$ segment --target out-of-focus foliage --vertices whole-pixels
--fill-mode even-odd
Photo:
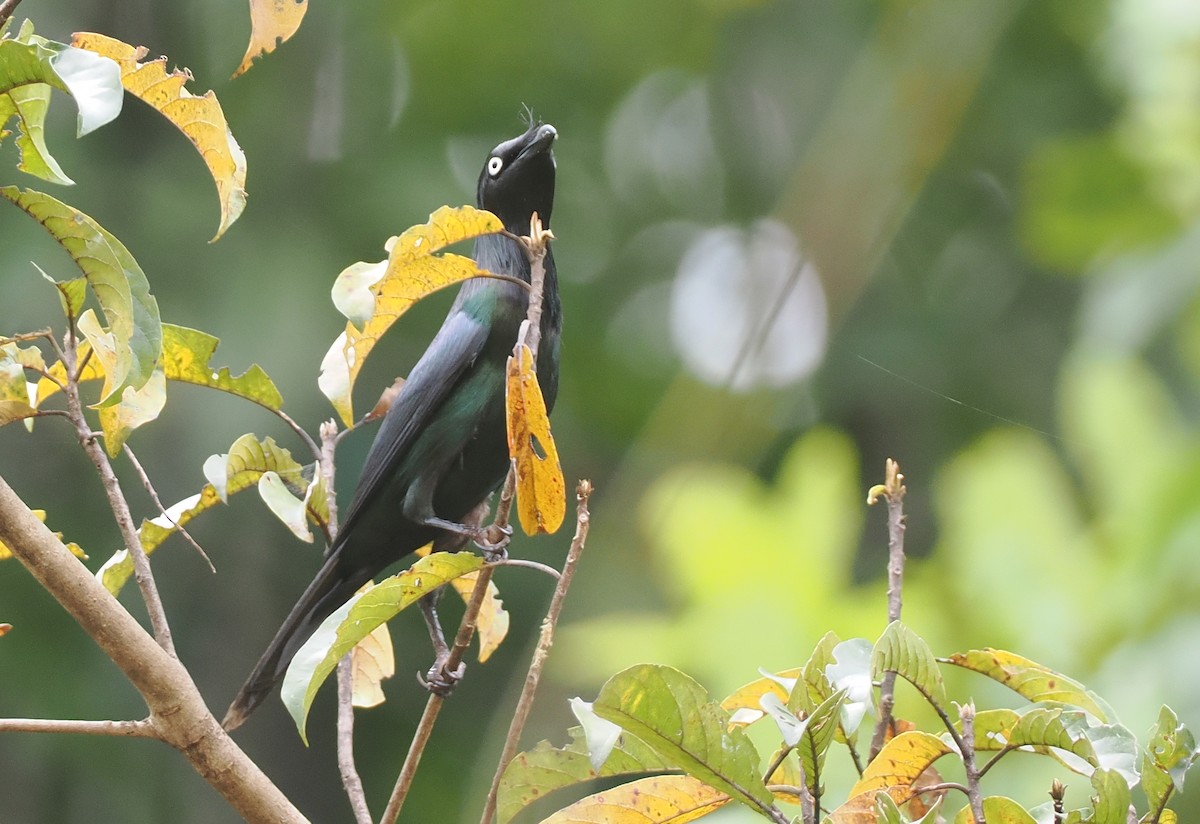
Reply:
[[[211,245],[212,197],[206,167],[156,114],[132,99],[120,120],[73,142],[70,106],[51,107],[44,131],[56,161],[77,183],[67,200],[121,238],[149,277],[164,316],[222,339],[221,364],[262,364],[310,432],[330,411],[315,382],[320,359],[344,324],[328,306],[334,275],[440,205],[468,203],[486,149],[519,127],[522,102],[560,130],[554,226],[566,321],[555,433],[566,477],[591,477],[597,484],[588,554],[576,582],[529,741],[564,726],[566,695],[593,695],[609,673],[647,659],[681,666],[722,696],[759,668],[791,667],[825,634],[878,637],[884,623],[882,518],[861,503],[888,455],[899,457],[910,479],[906,618],[937,650],[994,647],[1018,650],[1095,688],[1142,741],[1165,702],[1192,728],[1200,718],[1196,543],[1200,538],[1195,421],[1200,381],[1200,112],[1195,93],[1200,14],[1170,0],[841,2],[710,0],[511,5],[492,0],[314,3],[297,34],[235,83],[222,82],[246,51],[246,5],[43,0],[28,9],[48,38],[95,30],[170,56],[213,87],[251,165],[249,207],[219,243]],[[223,706],[319,562],[243,495],[228,513],[189,524],[220,572],[185,550],[154,558],[178,645],[213,706]],[[0,803],[0,819],[233,822],[235,817],[181,765],[122,741],[0,738]],[[12,623],[0,667],[22,661],[17,688],[0,691],[0,714],[19,716],[139,717],[137,696],[111,685],[111,668],[17,565],[0,563],[0,619]],[[503,651],[471,671],[449,707],[406,812],[414,820],[474,820],[508,716],[517,659]],[[204,459],[251,429],[263,435],[278,422],[239,400],[182,387],[163,415],[134,435],[166,502],[196,493]],[[0,473],[103,562],[95,547],[120,545],[82,458],[46,447],[43,420],[32,439],[18,424],[0,429]],[[13,209],[0,226],[0,334],[59,322],[58,298],[28,261],[68,284],[74,265]],[[315,820],[345,816],[329,738],[304,751],[277,703],[238,733]],[[405,675],[430,662],[419,620],[393,621],[401,676],[383,684],[390,701],[359,726],[360,762],[378,807],[422,696]],[[437,302],[411,311],[358,376],[360,409],[413,364],[441,319]],[[497,578],[518,635],[532,635],[547,589],[505,570]],[[344,501],[371,435],[350,436],[338,452]],[[29,186],[11,140],[0,146],[1,182]],[[566,543],[542,537],[513,550],[558,559]],[[1182,819],[1200,814],[1188,793],[1177,799]],[[153,793],[124,792],[129,775],[139,775]],[[1069,788],[1082,806],[1093,790],[1086,780]]]

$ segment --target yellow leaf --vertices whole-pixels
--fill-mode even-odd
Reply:
[[[912,796],[911,787],[938,758],[951,752],[951,748],[938,737],[927,733],[910,731],[902,733],[888,741],[876,757],[867,767],[859,780],[850,791],[850,799],[845,806],[851,807],[859,796],[868,796],[872,809],[875,792],[887,791],[899,805]],[[843,821],[835,816],[834,821]]]
[[[351,320],[323,359],[318,384],[348,427],[354,424],[351,398],[354,382],[366,359],[382,335],[418,300],[445,287],[472,277],[488,275],[472,259],[453,254],[435,254],[453,243],[504,230],[501,221],[489,212],[465,206],[457,208],[443,207],[434,212],[427,223],[412,227],[389,241],[387,266],[355,263],[340,274],[332,289],[334,304]]]
[[[523,343],[518,345],[516,358],[510,357],[507,364],[506,399],[508,447],[516,465],[518,514],[523,529],[528,535],[557,532],[564,519],[566,510],[565,483],[550,428],[544,400],[538,383],[532,351]]]
[[[11,631],[13,627],[10,623],[0,623],[0,637],[4,637],[6,635]]]
[[[382,680],[394,676],[395,666],[392,641],[386,624],[380,624],[351,650],[352,686],[352,702],[354,706],[364,708],[374,707],[384,702],[385,697],[381,687]]]
[[[220,201],[221,222],[213,241],[217,240],[240,215],[246,205],[246,157],[229,129],[219,102],[211,90],[199,97],[189,92],[183,86],[193,78],[187,70],[166,71],[166,58],[162,57],[144,63],[138,62],[148,54],[145,47],[134,47],[119,40],[95,33],[81,32],[74,35],[72,45],[112,59],[120,66],[122,83],[127,91],[151,106],[181,130],[200,153],[216,184]]]
[[[707,815],[729,803],[730,797],[690,776],[682,775],[665,775],[637,780],[585,798],[561,810],[544,820],[542,824],[684,824]]]
[[[250,10],[252,29],[250,41],[245,55],[233,75],[235,78],[247,71],[258,57],[271,53],[281,44],[291,38],[299,28],[307,9],[307,0],[250,0]]]
[[[722,701],[721,707],[732,716],[741,709],[756,714],[755,721],[764,715],[760,702],[766,694],[773,694],[783,702],[788,701],[789,693],[778,680],[797,680],[803,676],[803,668],[794,668],[777,673],[774,678],[763,677],[744,685]],[[746,720],[731,721],[731,726],[744,726],[753,721],[746,716]]]
[[[504,608],[497,588],[493,582],[489,582],[486,596],[481,606],[477,619],[476,633],[479,643],[478,661],[483,664],[498,648],[506,636],[509,628],[509,614]],[[454,580],[450,583],[465,601],[469,601],[474,588],[477,573],[470,573]]]
[[[85,559],[88,557],[83,551],[79,545],[73,542],[67,542],[65,545],[71,553],[77,557]],[[13,557],[11,550],[5,545],[3,541],[0,541],[0,560],[7,560]],[[40,521],[45,522],[46,512],[43,510],[31,510]],[[62,539],[62,533],[58,532],[54,532],[55,537]]]

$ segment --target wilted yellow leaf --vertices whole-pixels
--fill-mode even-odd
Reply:
[[[0,623],[0,637],[4,637],[6,635],[11,631],[13,627],[10,623]]]
[[[412,227],[389,241],[387,266],[355,263],[340,274],[332,289],[334,304],[351,320],[323,359],[318,384],[348,427],[354,424],[351,398],[354,382],[366,359],[382,335],[418,300],[445,287],[472,277],[488,275],[471,259],[460,255],[435,253],[457,242],[502,231],[502,222],[489,212],[464,206],[459,208],[443,207],[434,212],[427,223]]]
[[[395,671],[395,665],[392,641],[386,624],[380,624],[351,650],[352,686],[352,704],[357,707],[367,708],[376,706],[384,702],[385,697],[381,687],[382,680],[392,677]]]
[[[518,515],[523,529],[528,535],[557,532],[564,519],[566,510],[565,483],[550,428],[544,400],[537,379],[533,356],[529,346],[518,344],[516,356],[508,358],[506,386],[506,410],[508,446],[516,466]]]
[[[728,804],[732,800],[729,796],[688,775],[664,775],[634,781],[587,797],[561,810],[544,820],[543,824],[641,824],[684,824],[701,818]]]
[[[240,215],[246,204],[246,157],[229,129],[219,102],[211,90],[198,97],[183,88],[193,77],[187,70],[166,71],[166,56],[144,63],[139,62],[148,54],[146,47],[134,47],[119,40],[95,33],[81,32],[74,35],[72,45],[112,59],[120,66],[122,83],[127,91],[151,106],[179,128],[200,153],[217,186],[221,211],[221,223],[213,240],[217,240]]]
[[[307,0],[250,0],[250,9],[252,28],[251,36],[247,51],[232,77],[237,77],[247,71],[258,57],[273,52],[279,45],[292,37],[298,29],[307,9]]]

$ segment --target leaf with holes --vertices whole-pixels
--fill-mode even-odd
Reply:
[[[177,69],[169,73],[166,69],[167,57],[161,57],[144,63],[140,62],[149,52],[145,47],[136,47],[101,34],[82,32],[74,35],[72,45],[115,61],[120,68],[120,80],[127,91],[156,110],[181,131],[200,154],[217,187],[220,202],[221,220],[214,241],[219,239],[245,208],[246,157],[228,127],[219,101],[211,90],[198,97],[183,88],[192,78],[190,71]]]
[[[1168,799],[1173,792],[1182,791],[1186,773],[1196,761],[1198,753],[1195,739],[1190,730],[1179,721],[1178,717],[1170,707],[1164,705],[1161,709],[1158,721],[1150,736],[1142,761],[1142,784],[1152,812],[1164,810]]]
[[[344,332],[337,338],[322,361],[318,385],[348,427],[354,425],[352,394],[354,383],[367,358],[383,334],[417,301],[436,291],[469,278],[490,275],[469,258],[451,253],[437,254],[452,244],[504,230],[501,221],[491,213],[467,206],[457,208],[443,207],[431,214],[427,223],[409,228],[398,237],[390,239],[386,247],[389,253],[386,265],[359,262],[345,269],[336,280],[332,290],[333,303],[349,320]]]
[[[515,465],[517,484],[517,506],[520,523],[527,535],[557,532],[565,518],[566,506],[565,484],[544,401],[537,379],[535,362],[530,348],[522,343],[516,346],[516,355],[508,358],[506,381],[506,411],[508,448]]]
[[[759,756],[752,742],[741,729],[730,728],[728,715],[698,683],[683,673],[671,667],[642,664],[622,671],[608,680],[593,705],[595,713],[644,741],[664,759],[673,762],[690,775],[759,811],[770,810],[772,798],[761,777]]]

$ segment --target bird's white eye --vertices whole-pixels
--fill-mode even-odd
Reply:
[[[503,167],[504,163],[501,157],[494,156],[489,159],[487,167],[489,175],[495,177]]]

